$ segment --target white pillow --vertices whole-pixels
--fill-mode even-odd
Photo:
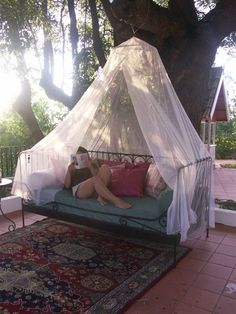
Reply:
[[[35,171],[30,174],[27,179],[27,185],[29,186],[30,190],[40,190],[46,187],[58,185],[58,182],[56,176],[55,176],[53,168],[47,168],[49,169],[44,169]]]

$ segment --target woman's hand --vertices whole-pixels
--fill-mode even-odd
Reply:
[[[68,172],[70,173],[74,170],[76,169],[75,166],[74,162],[73,164],[72,162],[68,167]]]

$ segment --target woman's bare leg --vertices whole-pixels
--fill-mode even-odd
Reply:
[[[105,199],[111,202],[116,206],[123,209],[127,209],[131,207],[132,206],[128,203],[117,197],[106,187],[104,183],[99,176],[95,176],[81,183],[75,195],[79,198],[86,198],[91,197],[94,193],[95,190],[99,196],[103,199]]]
[[[111,202],[116,206],[123,209],[127,209],[131,207],[131,205],[114,195],[104,184],[102,180],[98,177],[94,177],[94,186],[95,190],[99,196],[103,199],[107,200]]]
[[[111,177],[111,171],[109,166],[107,165],[102,165],[99,169],[97,176],[101,179],[106,187],[109,185]],[[98,195],[97,199],[100,204],[104,206],[104,204],[105,206],[108,202],[109,201],[100,195]]]
[[[109,166],[107,165],[102,165],[99,169],[97,176],[98,174],[98,176],[103,182],[105,186],[108,186],[110,182],[111,176],[111,171]]]
[[[76,193],[76,196],[80,198],[85,198],[92,197],[95,193],[93,192],[96,192],[94,186],[94,182],[93,178],[89,179],[88,179],[81,183]],[[102,165],[99,169],[97,176],[102,180],[105,186],[108,186],[110,181],[111,176],[111,172],[109,166],[106,165]],[[103,205],[107,204],[106,203],[106,200],[102,198],[102,197],[98,195],[98,201]]]
[[[76,192],[76,196],[79,198],[83,199],[84,198],[88,198],[93,196],[95,191],[94,186],[93,178],[90,178],[80,184]]]

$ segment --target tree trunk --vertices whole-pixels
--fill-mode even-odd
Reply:
[[[216,53],[221,41],[231,32],[236,30],[236,2],[233,0],[219,0],[215,8],[208,13],[202,20],[198,20],[194,4],[194,0],[170,0],[168,8],[161,7],[151,0],[114,0],[111,4],[109,0],[101,0],[105,11],[115,32],[116,44],[121,43],[131,37],[131,30],[135,30],[135,36],[146,41],[156,47],[159,52],[168,74],[180,100],[195,128],[199,133],[201,119],[206,108],[208,97],[208,83],[210,72]]]
[[[100,37],[99,30],[99,23],[97,13],[96,3],[95,0],[89,0],[89,4],[92,18],[93,39],[94,49],[96,53],[100,66],[102,67],[105,65],[106,61],[105,55],[104,53],[102,41]]]
[[[39,127],[38,123],[32,110],[31,103],[31,88],[28,79],[23,79],[21,83],[21,91],[19,95],[13,105],[13,109],[22,117],[25,123],[28,128],[30,135],[33,141],[33,143],[36,143],[41,140],[44,136]]]

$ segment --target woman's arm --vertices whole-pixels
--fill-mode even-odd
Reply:
[[[92,176],[96,176],[98,173],[99,168],[94,165],[91,161],[90,158],[87,162],[88,164],[87,165],[90,170],[92,174]]]
[[[71,187],[71,173],[73,169],[74,171],[75,167],[74,163],[73,163],[69,165],[66,173],[64,184],[65,188],[70,189]]]

